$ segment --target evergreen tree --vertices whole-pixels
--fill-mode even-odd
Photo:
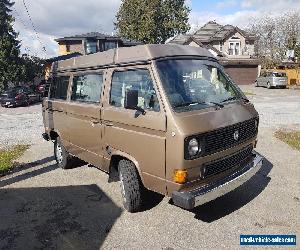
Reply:
[[[14,31],[13,26],[14,19],[11,14],[11,7],[15,4],[10,0],[0,0],[0,90],[6,87],[9,82],[14,82],[18,81],[19,76],[20,72],[20,60],[19,56],[20,52],[20,43],[17,39],[18,34]]]
[[[122,0],[120,8],[116,16],[116,20],[115,27],[120,36],[128,39],[141,41],[147,43],[164,43],[168,38],[181,33],[186,33],[190,28],[188,21],[188,17],[190,10],[185,4],[185,0]]]

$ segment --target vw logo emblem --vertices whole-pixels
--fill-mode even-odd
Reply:
[[[233,137],[236,142],[239,138],[239,131],[237,130],[233,133]]]

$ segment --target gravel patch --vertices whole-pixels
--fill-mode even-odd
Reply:
[[[27,107],[11,108],[6,108],[0,107],[0,148],[6,148],[15,145],[22,144],[26,144],[31,145],[39,143],[42,139],[41,135],[43,131],[42,111],[41,104],[31,106]]]
[[[269,89],[261,87],[247,86],[241,86],[242,90],[244,91],[253,93],[254,95],[247,96],[251,101],[254,105],[259,114],[260,118],[260,127],[277,129],[280,128],[296,128],[300,129],[300,89]]]

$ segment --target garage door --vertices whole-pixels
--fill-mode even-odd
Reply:
[[[257,65],[227,65],[223,67],[225,67],[225,70],[234,81],[236,83],[240,85],[249,84],[253,84],[255,81],[257,77],[258,73],[258,69]]]

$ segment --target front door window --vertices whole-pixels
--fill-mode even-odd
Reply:
[[[157,95],[153,85],[153,82],[150,74],[147,69],[135,69],[137,70],[117,71],[113,73],[112,82],[110,96],[110,105],[117,107],[124,107],[125,93],[127,89],[138,90],[138,106],[145,110],[149,110],[158,112],[160,109]]]

